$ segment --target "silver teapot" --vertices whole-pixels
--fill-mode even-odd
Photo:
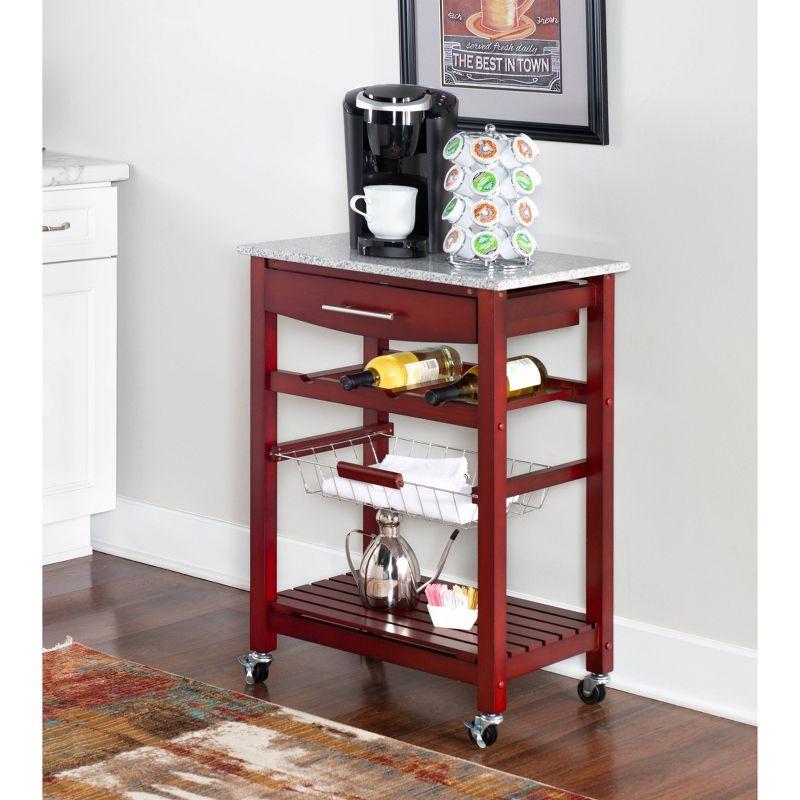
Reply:
[[[366,534],[373,538],[362,555],[360,566],[356,568],[352,559],[349,546],[350,536],[355,533],[365,535],[362,530],[351,530],[346,537],[346,554],[350,569],[358,587],[363,604],[371,608],[386,610],[410,610],[417,604],[420,593],[440,575],[459,530],[453,531],[440,558],[433,577],[420,584],[421,576],[417,558],[409,543],[397,532],[401,514],[391,509],[379,509],[376,515],[379,530],[379,534]]]

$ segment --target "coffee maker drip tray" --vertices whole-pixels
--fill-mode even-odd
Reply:
[[[427,237],[411,235],[403,239],[397,240],[380,239],[372,236],[358,235],[358,254],[370,257],[391,258],[415,258],[427,256]]]

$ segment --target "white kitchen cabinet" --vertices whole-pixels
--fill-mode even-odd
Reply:
[[[43,552],[45,564],[91,554],[90,516],[115,508],[116,488],[116,290],[117,274],[116,188],[106,182],[94,180],[90,186],[76,183],[81,171],[63,174],[48,172],[45,158],[42,232],[43,246]],[[96,178],[99,160],[90,159],[95,170],[91,175]]]

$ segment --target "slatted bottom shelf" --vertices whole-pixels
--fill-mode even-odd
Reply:
[[[278,632],[356,652],[473,682],[477,680],[478,643],[477,624],[468,632],[433,627],[422,596],[416,610],[392,614],[362,606],[353,577],[346,574],[281,592],[271,606],[270,626]],[[596,648],[596,626],[586,622],[584,614],[519,599],[508,597],[506,649],[509,678]]]

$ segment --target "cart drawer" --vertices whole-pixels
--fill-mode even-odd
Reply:
[[[267,269],[265,279],[265,306],[268,311],[340,331],[366,336],[396,340],[456,343],[473,343],[477,341],[477,316],[474,298],[392,287],[363,282],[300,274]]]

